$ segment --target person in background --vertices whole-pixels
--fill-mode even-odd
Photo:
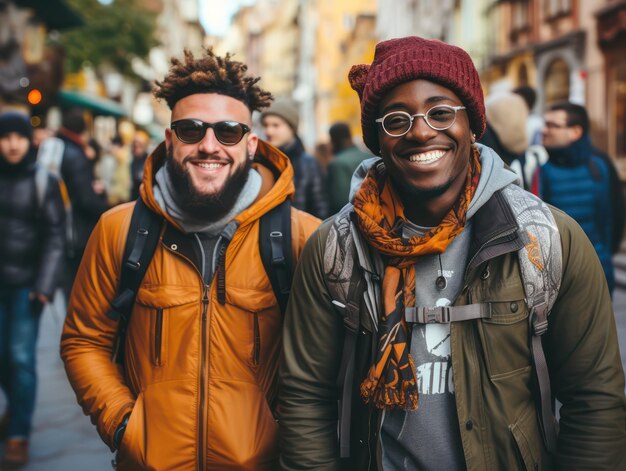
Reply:
[[[614,232],[613,203],[611,196],[611,181],[609,167],[605,160],[596,154],[593,149],[590,136],[590,124],[587,112],[583,106],[569,102],[559,102],[550,106],[544,117],[543,142],[549,156],[548,162],[541,166],[538,176],[538,191],[543,200],[562,210],[578,222],[591,242],[602,264],[611,294],[615,286],[615,279],[612,253]]]
[[[514,89],[513,93],[517,94],[522,97],[527,106],[528,112],[527,124],[526,124],[528,140],[530,145],[540,145],[541,143],[543,124],[543,119],[540,114],[537,114],[534,110],[536,102],[536,92],[534,88],[528,85],[523,85]]]
[[[101,214],[109,208],[107,197],[103,190],[104,186],[96,181],[94,168],[95,161],[88,158],[87,153],[95,157],[95,149],[91,150],[84,138],[87,128],[82,109],[72,108],[63,111],[62,118],[62,126],[56,135],[64,143],[62,159],[60,167],[60,174],[65,184],[71,205],[72,229],[66,252],[67,263],[63,288],[67,300],[69,296],[80,261],[90,235]]]
[[[268,142],[279,149],[288,156],[294,168],[294,182],[296,190],[293,202],[294,206],[323,220],[328,214],[328,204],[325,190],[323,172],[318,162],[305,151],[303,143],[297,133],[299,121],[299,115],[296,102],[285,98],[275,100],[268,110],[261,112],[261,122]]]
[[[0,432],[5,439],[3,467],[24,465],[29,459],[29,440],[35,403],[37,382],[36,367],[36,345],[41,311],[52,299],[55,290],[61,281],[63,261],[65,212],[57,179],[36,163],[36,153],[31,144],[32,129],[27,115],[16,112],[0,113],[0,384],[7,398],[7,410],[0,422]]]
[[[145,162],[148,156],[149,135],[146,132],[138,130],[135,135],[131,144],[131,152],[132,160],[130,165],[131,169],[131,175],[132,187],[130,197],[132,201],[139,197],[139,188],[142,182]]]
[[[334,214],[340,211],[343,206],[348,202],[352,175],[362,161],[373,156],[370,154],[362,151],[354,144],[350,129],[347,123],[339,122],[332,125],[329,130],[329,134],[331,142],[334,157],[328,167],[327,182],[330,214]]]
[[[320,142],[316,144],[313,156],[319,164],[323,172],[323,175],[326,177],[329,165],[333,158],[332,148],[330,143],[324,142]]]
[[[527,125],[528,111],[527,106],[522,97],[512,92],[498,92],[488,97],[485,101],[487,125],[484,135],[480,138],[480,143],[491,147],[502,159],[520,178],[525,189],[530,190],[534,176],[540,165],[546,162],[548,157],[544,148],[539,145],[528,146]]]

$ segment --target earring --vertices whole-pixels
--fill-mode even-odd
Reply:
[[[476,137],[475,133],[472,133],[471,139],[471,143],[474,144],[476,141]]]

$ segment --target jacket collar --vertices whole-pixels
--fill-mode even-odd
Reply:
[[[472,218],[472,239],[470,243],[470,257],[466,271],[466,275],[486,261],[506,253],[516,251],[525,245],[518,231],[518,225],[514,214],[508,202],[501,191],[496,191],[492,196],[476,213]]]
[[[295,191],[293,180],[293,168],[288,158],[276,148],[259,139],[256,153],[254,158],[253,167],[261,174],[262,180],[261,190],[254,203],[235,218],[242,227],[255,221],[288,198],[292,198]],[[165,218],[170,224],[179,229],[178,224],[163,211],[154,198],[153,189],[156,172],[164,165],[167,158],[166,145],[162,141],[146,160],[143,180],[140,190],[140,196],[151,210]]]

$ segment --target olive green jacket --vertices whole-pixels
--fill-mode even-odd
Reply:
[[[488,302],[492,303],[492,318],[451,323],[451,352],[459,430],[468,471],[502,470],[603,469],[609,470],[626,469],[626,416],[623,374],[611,301],[602,269],[592,246],[579,226],[561,211],[551,208],[559,229],[562,243],[562,282],[543,342],[550,372],[553,395],[562,403],[557,454],[552,457],[544,447],[534,398],[535,388],[529,337],[529,315],[518,263],[519,235],[510,235],[516,223],[504,198],[498,191],[474,216],[470,258],[464,288],[454,305]],[[379,438],[380,412],[365,405],[358,396],[358,387],[372,361],[373,346],[376,340],[369,316],[362,302],[356,349],[349,459],[339,460],[337,433],[339,386],[342,379],[338,377],[345,332],[342,318],[333,307],[324,275],[324,251],[332,220],[327,220],[308,241],[296,272],[284,327],[284,353],[280,371],[279,405],[281,465],[285,470],[381,470]],[[354,270],[360,267],[354,259]]]

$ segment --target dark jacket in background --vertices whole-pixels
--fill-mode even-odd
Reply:
[[[16,287],[31,287],[34,291],[51,297],[60,282],[65,239],[65,212],[57,180],[49,174],[45,195],[40,205],[37,195],[37,189],[35,181],[36,167],[34,154],[32,152],[18,165],[10,165],[0,158],[0,285]]]
[[[61,175],[65,183],[72,206],[72,213],[74,233],[74,240],[70,248],[73,253],[72,257],[80,260],[90,235],[101,214],[108,209],[106,194],[97,194],[94,190],[92,184],[94,180],[94,163],[88,160],[81,146],[68,134],[61,132],[58,137],[64,141],[65,146],[61,169]]]
[[[139,189],[141,184],[143,180],[144,168],[148,153],[144,153],[141,157],[133,156],[133,159],[131,163],[131,178],[132,182],[131,195],[131,200],[136,200],[139,196]]]
[[[352,176],[360,163],[366,159],[372,157],[372,155],[362,151],[354,145],[337,153],[328,166],[327,181],[327,192],[329,200],[329,206],[330,214],[335,214],[341,210],[349,200],[350,186]]]
[[[294,142],[280,150],[288,156],[294,169],[294,182],[296,191],[293,202],[293,206],[317,217],[324,220],[329,214],[327,197],[325,193],[325,188],[323,174],[322,170],[318,162],[311,156],[306,153],[303,144],[297,136]]]

